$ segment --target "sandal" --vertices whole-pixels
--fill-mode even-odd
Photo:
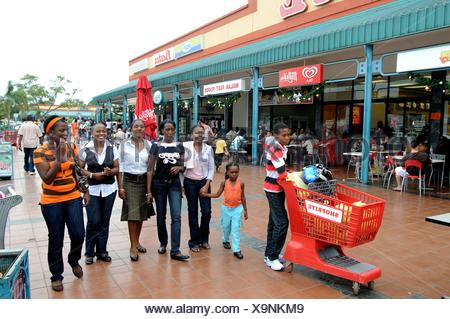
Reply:
[[[201,248],[209,250],[207,249],[211,249],[211,245],[210,247],[209,243],[203,243],[201,246]]]
[[[400,188],[392,188],[393,191],[401,192],[403,190]]]
[[[201,251],[200,247],[196,245],[196,246],[191,247],[190,250],[193,252],[200,252]]]
[[[147,251],[147,249],[141,245],[139,244],[137,247],[138,252],[141,253],[146,253]]]

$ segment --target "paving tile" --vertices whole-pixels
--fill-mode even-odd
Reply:
[[[11,181],[24,197],[24,202],[10,212],[10,226],[6,232],[7,245],[29,249],[31,292],[33,298],[281,298],[354,298],[343,291],[348,291],[350,283],[346,281],[335,283],[306,268],[295,267],[293,273],[275,272],[266,267],[263,262],[268,214],[268,204],[261,187],[265,173],[264,168],[241,166],[241,179],[245,180],[249,207],[249,219],[242,224],[242,250],[245,257],[242,261],[234,258],[231,252],[222,248],[220,226],[220,212],[221,199],[212,201],[213,212],[211,226],[210,242],[212,249],[195,253],[189,252],[187,245],[189,234],[185,199],[183,201],[181,250],[191,255],[190,262],[182,263],[171,260],[168,255],[158,255],[157,250],[159,245],[155,219],[144,222],[140,240],[149,252],[140,255],[140,260],[136,264],[130,261],[127,223],[120,221],[121,199],[116,200],[111,221],[108,251],[113,259],[111,263],[97,262],[90,266],[84,265],[84,256],[80,261],[85,273],[84,278],[79,280],[74,277],[67,262],[67,254],[71,244],[67,232],[64,243],[65,289],[62,293],[52,291],[50,285],[50,274],[47,263],[48,232],[38,205],[40,186],[39,178],[23,175],[21,179]],[[375,240],[369,243],[345,251],[354,258],[376,265],[382,269],[382,277],[376,281],[375,296],[387,298],[436,298],[449,293],[450,287],[450,233],[448,228],[425,222],[425,217],[450,211],[448,197],[441,199],[429,196],[419,197],[411,187],[411,193],[402,194],[374,186],[352,185],[386,200],[383,222]],[[224,175],[218,173],[213,182],[213,189],[217,188]],[[346,176],[340,169],[334,169],[336,176]],[[169,229],[170,218],[166,218]]]

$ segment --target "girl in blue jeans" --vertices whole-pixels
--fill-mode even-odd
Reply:
[[[202,196],[212,198],[219,198],[223,192],[224,194],[224,202],[221,208],[222,241],[224,249],[232,249],[234,256],[239,259],[243,259],[243,255],[240,248],[240,228],[242,221],[242,214],[244,215],[244,219],[247,220],[248,218],[245,194],[245,190],[244,183],[238,180],[239,174],[239,165],[236,163],[229,163],[226,167],[225,179],[221,184],[216,194],[209,194],[204,191],[200,192]],[[231,233],[232,243],[229,242],[230,233]]]

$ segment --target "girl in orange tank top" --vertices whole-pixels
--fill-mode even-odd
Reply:
[[[217,193],[213,194],[202,192],[201,196],[213,198],[219,198],[224,192],[224,202],[221,208],[221,215],[222,237],[223,246],[226,250],[232,248],[233,253],[236,258],[242,259],[243,255],[240,248],[240,228],[242,221],[242,214],[245,220],[248,220],[244,183],[238,180],[239,174],[239,165],[235,163],[229,163],[226,167],[225,179],[221,184]],[[229,239],[231,234],[231,246]]]

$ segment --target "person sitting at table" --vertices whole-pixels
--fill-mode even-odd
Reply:
[[[426,146],[423,141],[419,141],[416,139],[411,142],[411,151],[404,156],[401,161],[401,165],[395,169],[397,186],[393,190],[397,191],[401,191],[401,178],[405,177],[409,174],[417,176],[419,172],[416,167],[409,167],[407,171],[404,167],[405,162],[408,160],[419,160],[422,164],[422,168],[421,172],[422,176],[427,175],[430,171],[431,165],[431,161],[426,151]]]
[[[438,138],[438,142],[434,151],[435,155],[436,154],[446,155],[445,159],[444,170],[444,176],[445,180],[449,175],[450,165],[450,141],[446,136],[442,135]]]

